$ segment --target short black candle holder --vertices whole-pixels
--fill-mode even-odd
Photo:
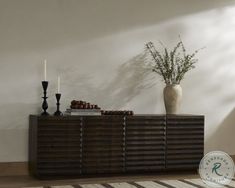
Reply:
[[[44,96],[42,97],[43,99],[42,107],[43,111],[41,114],[41,115],[45,116],[49,115],[49,113],[45,111],[48,109],[47,97],[48,98],[46,95],[47,95],[48,81],[42,81],[43,92]]]
[[[57,109],[55,113],[53,114],[56,116],[62,116],[63,114],[60,110],[60,102],[61,94],[59,93],[57,93],[55,94],[57,102],[56,105],[57,105]]]

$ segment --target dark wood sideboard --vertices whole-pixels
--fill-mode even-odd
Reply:
[[[30,115],[29,136],[29,169],[31,174],[36,177],[42,179],[47,178],[78,177],[98,175],[123,174],[151,172],[163,172],[175,170],[196,170],[203,155],[204,149],[204,116],[198,115],[140,115],[128,116],[114,115],[92,116],[63,116],[59,117],[53,116],[40,116]]]

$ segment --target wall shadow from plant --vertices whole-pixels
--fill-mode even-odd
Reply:
[[[152,88],[155,84],[155,78],[153,74],[151,74],[151,68],[146,65],[147,55],[145,51],[139,54],[138,54],[118,67],[114,74],[110,73],[106,75],[107,80],[101,84],[97,86],[91,83],[92,75],[86,76],[81,76],[70,77],[66,74],[71,71],[66,70],[63,75],[66,79],[65,87],[70,88],[66,93],[67,98],[72,99],[72,97],[77,97],[77,99],[86,100],[93,102],[97,102],[102,108],[116,110],[121,109],[129,102],[130,102],[137,96],[147,89]],[[66,102],[67,103],[71,102],[68,99]],[[72,75],[76,75],[73,71]]]

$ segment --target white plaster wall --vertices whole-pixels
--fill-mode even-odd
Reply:
[[[81,99],[96,103],[106,109],[129,109],[137,113],[164,113],[164,106],[162,96],[162,92],[164,85],[159,77],[144,68],[144,44],[150,40],[156,43],[160,40],[170,47],[177,42],[179,33],[187,48],[191,50],[206,46],[205,50],[201,51],[198,56],[200,60],[196,68],[188,74],[182,84],[184,94],[181,113],[202,114],[206,115],[205,140],[205,151],[222,150],[235,155],[234,137],[235,129],[235,112],[234,108],[235,96],[235,1],[231,0],[131,0],[0,0],[0,162],[21,161],[27,161],[28,149],[28,115],[40,113],[42,91],[40,82],[43,78],[43,59],[48,59],[49,99],[49,112],[53,113],[55,109],[55,98],[57,75],[61,75],[62,107],[64,111],[72,99]]]

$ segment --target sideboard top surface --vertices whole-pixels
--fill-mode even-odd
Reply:
[[[82,117],[90,117],[97,118],[101,117],[103,118],[118,117],[116,118],[125,117],[131,118],[134,117],[153,117],[159,118],[164,117],[189,117],[200,118],[204,118],[204,115],[185,114],[153,114],[136,114],[134,115],[129,116],[121,115],[111,115],[89,116],[91,115],[87,116],[81,115],[80,117],[79,115],[73,116],[67,116],[69,115],[63,116],[55,116],[51,115],[47,116],[35,115],[30,115],[30,118],[43,119],[80,119]]]

